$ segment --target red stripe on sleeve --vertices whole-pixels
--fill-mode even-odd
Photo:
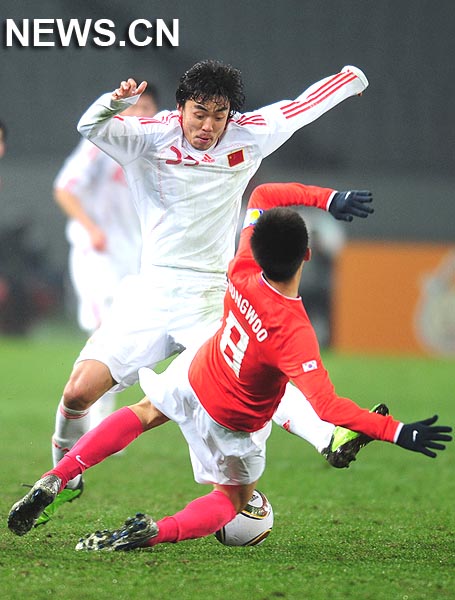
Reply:
[[[310,95],[308,99],[304,102],[298,103],[295,102],[286,106],[281,108],[282,112],[286,119],[294,117],[306,111],[322,102],[344,86],[352,81],[356,78],[355,74],[347,73],[348,77],[343,77],[343,79],[331,83],[329,87],[323,86],[316,92]]]

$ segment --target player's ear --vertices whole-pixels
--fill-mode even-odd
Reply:
[[[304,260],[307,261],[311,260],[311,249],[309,248],[308,247],[304,256]]]

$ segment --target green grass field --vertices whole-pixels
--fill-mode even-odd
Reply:
[[[33,483],[50,465],[50,442],[56,405],[82,340],[77,336],[73,340],[65,338],[57,342],[45,339],[25,340],[0,339],[1,389],[1,445],[2,449],[0,555],[0,597],[4,599],[176,599],[318,599],[405,600],[455,598],[455,443],[435,460],[383,443],[373,443],[363,450],[356,463],[346,470],[333,470],[308,444],[275,427],[268,445],[268,466],[259,488],[269,496],[275,510],[275,528],[263,546],[250,548],[225,548],[214,537],[128,553],[83,553],[73,551],[79,536],[99,528],[115,526],[140,509],[158,518],[175,511],[206,490],[193,482],[186,445],[172,422],[139,438],[122,456],[114,456],[85,474],[86,488],[81,499],[62,508],[53,521],[19,539],[6,528],[6,518],[12,504],[26,492],[20,483]],[[326,355],[324,359],[339,393],[367,407],[381,401],[387,402],[395,416],[406,421],[425,418],[437,412],[443,424],[454,424],[454,361]],[[142,392],[136,387],[120,395],[122,405],[138,400]]]

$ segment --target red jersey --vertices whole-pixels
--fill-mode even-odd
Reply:
[[[322,362],[316,335],[300,298],[292,298],[282,295],[266,281],[252,255],[250,244],[254,223],[263,211],[276,206],[308,205],[325,209],[335,190],[293,183],[289,184],[266,184],[255,189],[248,204],[245,226],[241,234],[238,251],[229,266],[228,275],[229,283],[225,298],[222,325],[215,335],[204,344],[194,357],[189,370],[189,381],[201,403],[213,419],[230,430],[251,432],[258,430],[270,421],[284,393],[286,384],[291,380],[301,390],[321,419],[364,433],[376,439],[393,441],[399,422],[389,416],[385,417],[361,408],[349,399],[338,396]]]

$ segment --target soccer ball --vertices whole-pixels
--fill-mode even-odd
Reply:
[[[216,539],[221,543],[227,546],[251,546],[258,545],[265,541],[272,529],[274,519],[272,506],[265,495],[258,490],[254,490],[252,497],[242,512],[226,525],[215,533]]]

